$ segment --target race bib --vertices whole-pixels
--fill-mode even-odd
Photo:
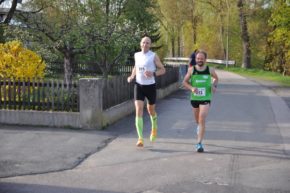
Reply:
[[[145,72],[146,68],[145,70],[145,67],[139,67],[139,72],[141,73]]]
[[[197,93],[194,93],[194,96],[206,96],[206,89],[204,88],[197,88]]]

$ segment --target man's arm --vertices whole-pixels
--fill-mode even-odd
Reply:
[[[189,81],[190,81],[190,78],[193,71],[193,66],[191,66],[190,68],[189,66],[187,73],[184,78],[183,83],[182,81],[183,86],[192,92],[196,92],[197,91],[196,88],[191,85]]]
[[[135,65],[132,70],[131,74],[127,79],[128,82],[131,82],[134,78],[136,74],[136,70]]]
[[[155,76],[159,76],[165,74],[166,72],[164,65],[162,64],[157,54],[155,54],[154,61],[157,68],[156,73],[155,71]]]
[[[214,90],[213,91],[215,92],[217,88],[218,82],[218,77],[214,69],[212,68],[210,68],[210,72],[213,79],[212,86],[213,84],[213,88]]]

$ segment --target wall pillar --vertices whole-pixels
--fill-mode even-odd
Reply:
[[[79,80],[80,112],[80,122],[81,128],[88,129],[102,129],[103,123],[102,125],[103,117],[103,89],[102,91],[103,85],[103,79],[91,78],[82,78]]]

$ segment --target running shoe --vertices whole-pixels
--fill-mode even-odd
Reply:
[[[196,143],[196,151],[199,152],[204,152],[204,149],[202,143],[198,143],[197,145]]]
[[[138,139],[137,143],[136,144],[137,147],[143,147],[144,146],[143,139]]]
[[[156,140],[157,136],[157,129],[153,129],[151,130],[150,141],[153,142]]]

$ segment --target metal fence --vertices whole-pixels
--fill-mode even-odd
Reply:
[[[74,82],[70,84],[65,84],[64,81],[58,80],[19,80],[5,79],[0,79],[0,109],[21,110],[57,111],[64,111],[79,112],[79,93],[78,82]],[[104,78],[103,93],[103,109],[107,109],[114,106],[131,99],[133,99],[134,93],[134,83],[127,84],[127,77],[129,72],[131,72],[132,68],[122,68],[123,71],[123,75],[115,76],[105,79]],[[166,66],[166,75],[156,77],[156,83],[157,89],[164,88],[178,81],[179,77],[179,67]]]
[[[0,109],[28,110],[51,111],[68,111],[77,112],[79,111],[78,84],[74,82],[70,84],[66,84],[62,81],[56,80],[17,80],[7,79],[3,78],[5,79],[0,79]]]
[[[122,103],[128,100],[133,99],[134,95],[134,83],[130,83],[128,84],[127,80],[127,76],[115,76],[111,78],[109,78],[104,80],[103,95],[103,109],[107,109],[114,106]]]
[[[106,79],[104,83],[103,92],[103,109],[107,109],[121,103],[134,98],[134,84],[133,82],[129,84],[127,82],[127,78],[126,74],[121,76],[115,76],[111,78]],[[170,66],[166,66],[166,74],[161,76],[156,77],[156,85],[157,89],[161,89],[166,87],[170,85],[171,84],[178,82],[179,78],[179,68],[177,67]]]
[[[94,76],[98,76],[102,75],[102,71],[99,66],[93,63],[84,63],[86,64],[81,63],[77,63],[72,65],[72,74],[74,78],[81,77]],[[51,64],[46,67],[46,73],[47,77],[54,78],[58,78],[63,76],[64,72],[64,70],[63,63],[59,63],[55,62],[56,63]],[[110,75],[119,75],[131,73],[132,69],[135,66],[131,65],[115,65],[117,66],[113,66],[110,72]]]

